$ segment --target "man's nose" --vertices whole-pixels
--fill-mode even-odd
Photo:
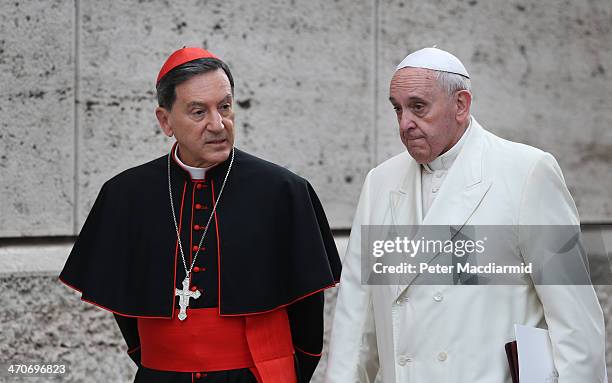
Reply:
[[[400,128],[402,130],[410,130],[416,128],[416,124],[415,122],[412,114],[406,111],[404,111],[399,122]]]
[[[211,131],[222,131],[224,128],[221,115],[217,112],[215,112],[211,114],[211,118],[209,122],[208,123],[207,129]]]

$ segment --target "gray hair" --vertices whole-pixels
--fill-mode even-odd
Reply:
[[[471,92],[471,83],[470,79],[461,75],[453,73],[440,71],[436,71],[436,78],[441,88],[446,91],[449,96],[451,96],[456,92],[460,90],[467,90]]]

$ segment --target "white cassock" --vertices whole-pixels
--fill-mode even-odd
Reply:
[[[558,225],[579,225],[578,213],[556,160],[550,154],[529,146],[504,140],[485,130],[473,119],[456,150],[451,150],[422,175],[422,168],[405,152],[388,160],[370,171],[365,181],[354,220],[344,263],[332,331],[325,383],[373,382],[378,372],[384,383],[511,383],[504,344],[514,339],[514,324],[548,328],[553,347],[554,362],[559,375],[558,383],[584,383],[607,382],[605,374],[605,343],[603,314],[592,285],[535,285],[531,283],[509,286],[424,285],[413,282],[418,276],[402,285],[374,286],[361,284],[361,225]],[[538,263],[538,254],[518,235],[516,246],[510,246],[512,254]]]

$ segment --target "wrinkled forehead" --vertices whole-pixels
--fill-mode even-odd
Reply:
[[[402,97],[415,95],[424,96],[430,96],[442,90],[437,80],[437,72],[429,69],[406,67],[395,72],[390,83],[390,97],[396,99]]]

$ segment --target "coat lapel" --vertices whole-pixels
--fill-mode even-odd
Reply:
[[[392,224],[395,226],[408,225],[417,225],[421,223],[422,219],[421,188],[421,179],[420,166],[414,161],[410,161],[407,170],[403,179],[399,186],[396,190],[391,190],[389,194],[389,201],[391,209]]]

